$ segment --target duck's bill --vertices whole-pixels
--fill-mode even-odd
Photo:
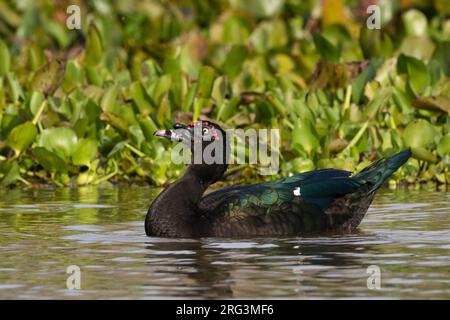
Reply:
[[[176,133],[175,131],[171,130],[158,130],[153,133],[154,136],[162,137],[175,141],[179,142],[183,140],[181,136]]]

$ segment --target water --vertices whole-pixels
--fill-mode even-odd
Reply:
[[[450,195],[444,192],[383,190],[376,198],[358,232],[346,235],[332,234],[318,237],[292,238],[222,239],[218,238],[190,239],[177,239],[149,238],[144,235],[143,222],[148,205],[158,191],[147,188],[86,187],[77,189],[0,190],[0,298],[5,299],[83,299],[102,298],[106,299],[217,298],[383,298],[391,299],[450,298]],[[66,288],[67,268],[72,264],[81,268],[81,290],[70,290]],[[367,266],[376,265],[381,269],[381,289],[372,291],[367,288]]]

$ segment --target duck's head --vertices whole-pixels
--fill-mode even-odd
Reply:
[[[215,156],[215,152],[221,152],[221,156],[216,157],[221,163],[225,163],[227,158],[228,144],[226,140],[226,133],[219,125],[210,121],[203,120],[199,120],[194,122],[188,122],[187,124],[177,123],[173,124],[173,129],[163,130],[158,130],[154,132],[154,136],[162,137],[174,141],[181,142],[191,150],[194,156],[200,151],[202,155],[206,155],[208,150],[212,150],[212,155]],[[207,160],[206,163],[210,163]]]
[[[215,141],[219,141],[225,138],[225,131],[218,125],[210,121],[199,120],[195,122],[191,121],[186,124],[178,123],[173,123],[173,129],[163,130],[158,130],[154,132],[155,136],[163,137],[173,141],[181,142],[188,146],[198,143],[207,144]]]
[[[154,132],[154,136],[163,137],[172,141],[181,142],[191,150],[191,162],[188,170],[189,174],[193,174],[200,179],[205,187],[219,179],[223,175],[227,168],[227,162],[229,154],[229,144],[227,140],[225,131],[218,125],[210,121],[200,120],[193,122],[188,122],[187,124],[177,123],[173,124],[173,129],[165,130],[158,130]]]

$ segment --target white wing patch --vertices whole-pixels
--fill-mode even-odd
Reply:
[[[300,187],[296,187],[293,191],[293,194],[296,196],[301,196],[301,192]]]

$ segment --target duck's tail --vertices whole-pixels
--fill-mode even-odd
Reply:
[[[382,158],[373,163],[352,177],[352,179],[371,185],[369,189],[368,193],[371,193],[377,190],[392,174],[408,160],[411,155],[411,150],[407,149],[398,153],[391,157],[386,159]]]

